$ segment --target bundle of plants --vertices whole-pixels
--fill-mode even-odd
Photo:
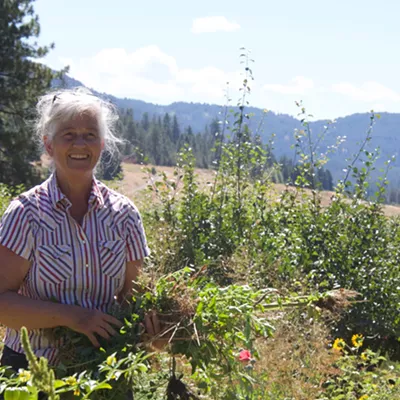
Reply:
[[[240,357],[245,351],[254,362],[258,357],[256,339],[272,335],[274,328],[270,321],[285,308],[302,307],[317,310],[333,300],[338,293],[320,294],[305,296],[282,296],[276,289],[266,288],[257,291],[247,285],[236,284],[223,287],[209,280],[205,267],[196,273],[189,267],[167,275],[155,281],[144,279],[138,284],[130,302],[123,305],[115,305],[110,313],[125,324],[119,333],[108,341],[100,339],[101,349],[95,349],[85,336],[64,328],[56,329],[53,334],[65,343],[60,352],[61,362],[56,372],[56,377],[79,376],[84,370],[95,382],[105,382],[121,394],[132,388],[136,392],[150,394],[162,386],[165,390],[186,390],[181,373],[195,385],[209,393],[216,385],[228,384],[238,379],[247,379]],[[150,337],[143,328],[145,315],[156,311],[162,328],[158,335]],[[170,366],[160,366],[160,354],[166,359],[177,359],[180,373]],[[99,398],[107,393],[103,390],[95,395]]]
[[[261,297],[266,301],[266,294],[274,291],[253,291],[249,286],[233,285],[222,288],[206,279],[202,273],[193,274],[193,270],[187,268],[167,275],[154,282],[144,280],[138,284],[131,300],[125,304],[114,304],[109,313],[125,324],[118,333],[109,340],[97,337],[101,345],[100,349],[94,348],[86,336],[64,327],[55,329],[50,333],[54,339],[62,340],[63,345],[60,351],[60,361],[59,372],[69,374],[86,370],[97,371],[97,366],[111,356],[122,357],[131,352],[136,353],[142,351],[151,352],[161,347],[175,354],[184,354],[193,359],[193,363],[210,359],[217,354],[217,348],[224,343],[224,347],[230,345],[251,346],[254,338],[259,335],[269,336],[273,329],[266,319],[253,314],[255,310],[262,311],[264,302],[257,302]],[[144,331],[144,323],[145,315],[156,311],[162,329],[158,335],[151,337]]]

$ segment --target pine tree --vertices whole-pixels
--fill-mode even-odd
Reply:
[[[187,138],[187,142],[192,149],[195,154],[197,150],[196,146],[195,137],[193,130],[191,126],[189,125],[187,128],[186,132]]]
[[[221,125],[218,119],[216,117],[210,124],[209,132],[210,132],[209,142],[209,146],[212,147],[214,146],[215,142],[221,140]]]
[[[147,112],[145,112],[142,117],[141,125],[143,129],[147,132],[148,132],[150,124],[149,115]]]
[[[156,123],[154,125],[152,122],[149,135],[149,155],[151,160],[157,165],[162,165],[163,163],[163,151],[162,146],[163,148],[162,141],[161,132],[159,128]]]
[[[333,190],[334,185],[333,182],[333,178],[331,173],[330,170],[326,169],[325,172],[325,178],[323,184],[323,188],[326,190]]]
[[[163,121],[163,128],[165,136],[166,136],[170,139],[172,139],[172,134],[171,119],[168,113],[167,112],[164,116]]]
[[[173,118],[172,131],[172,142],[176,144],[178,144],[179,139],[181,134],[180,132],[180,128],[178,123],[176,115],[175,114]]]
[[[34,116],[33,111],[38,97],[50,88],[52,79],[56,77],[49,68],[35,61],[45,56],[54,45],[40,47],[35,40],[40,34],[40,27],[38,18],[33,9],[32,0],[0,0],[0,181],[14,185],[22,183],[29,185],[35,182],[38,178],[31,162],[38,159],[39,155],[38,149],[33,138],[32,131],[28,123]]]
[[[125,141],[123,152],[124,156],[133,157],[139,144],[138,135],[136,124],[134,120],[133,113],[133,109],[128,109],[121,113],[119,132],[121,132],[122,136]]]

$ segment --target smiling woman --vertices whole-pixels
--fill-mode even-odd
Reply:
[[[54,165],[54,171],[48,180],[25,193],[11,203],[6,211],[0,224],[0,323],[7,327],[4,343],[2,365],[8,365],[15,369],[26,368],[27,364],[19,338],[19,331],[22,326],[27,327],[32,347],[37,356],[46,356],[53,365],[58,363],[58,349],[64,344],[63,339],[50,340],[44,329],[64,326],[86,335],[94,346],[99,346],[99,336],[108,340],[122,323],[108,314],[110,307],[117,301],[122,304],[132,291],[132,281],[136,280],[144,259],[149,253],[139,211],[130,200],[108,188],[94,177],[94,172],[104,147],[113,150],[119,139],[112,133],[117,114],[113,106],[83,89],[74,89],[46,95],[39,100],[38,109],[37,133]],[[156,335],[159,331],[159,322],[153,313],[145,318],[147,332]]]
[[[53,142],[61,145],[55,149],[72,151],[71,144],[75,145],[74,154],[70,154],[70,159],[83,157],[88,160],[87,167],[96,167],[99,155],[104,148],[112,153],[117,150],[116,145],[122,141],[114,134],[114,127],[119,115],[113,105],[95,96],[85,88],[75,88],[77,89],[58,92],[54,95],[51,93],[42,97],[37,104],[38,118],[36,125],[36,131],[39,142],[44,145],[47,152],[55,162]],[[79,145],[81,149],[87,143],[92,151],[85,154],[80,154]]]

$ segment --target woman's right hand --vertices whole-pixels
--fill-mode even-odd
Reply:
[[[71,320],[67,326],[71,329],[87,336],[91,342],[96,347],[100,347],[100,344],[95,335],[96,334],[107,340],[118,333],[113,327],[120,328],[124,325],[114,317],[97,310],[84,308],[77,306],[72,306],[74,307],[72,311]]]

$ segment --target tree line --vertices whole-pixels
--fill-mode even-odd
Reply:
[[[181,126],[176,116],[166,113],[162,115],[151,115],[144,113],[139,121],[134,119],[134,109],[122,109],[120,113],[120,119],[118,128],[121,136],[124,140],[124,144],[121,148],[121,154],[115,156],[116,160],[109,159],[109,168],[104,169],[103,176],[107,179],[111,179],[121,172],[121,161],[140,163],[148,163],[159,166],[176,166],[178,152],[185,146],[190,148],[194,156],[197,168],[215,168],[218,163],[218,148],[222,142],[230,139],[224,137],[223,127],[217,118],[213,119],[210,124],[206,125],[203,131],[195,133],[190,125],[186,127]],[[298,165],[294,160],[284,156],[278,160],[270,149],[266,167],[271,170],[271,178],[274,183],[293,183],[300,173]],[[331,172],[327,169],[321,168],[316,171],[316,181],[323,190],[333,190],[333,180]],[[245,140],[250,140],[255,146],[269,147],[263,144],[259,136],[253,136],[249,135]]]

